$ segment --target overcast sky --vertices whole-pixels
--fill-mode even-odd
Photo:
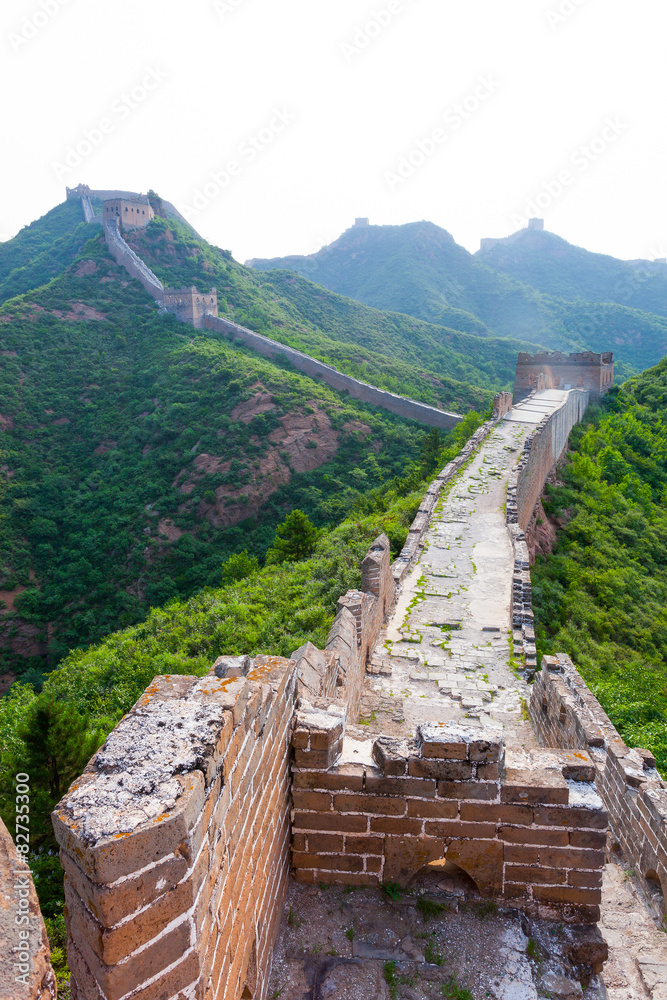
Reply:
[[[431,219],[473,252],[482,237],[509,235],[534,213],[546,219],[546,228],[583,247],[625,258],[667,256],[666,141],[665,0],[449,0],[133,0],[5,0],[0,11],[3,159],[0,239],[5,239],[64,199],[66,184],[157,192],[175,204],[212,243],[231,250],[237,259],[314,252],[364,215],[377,225]]]

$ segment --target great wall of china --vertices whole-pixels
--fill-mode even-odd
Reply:
[[[65,875],[69,959],[74,1000],[264,1000],[290,875],[300,883],[370,886],[391,882],[406,886],[426,867],[446,863],[469,875],[481,897],[568,928],[573,940],[594,941],[598,974],[606,951],[598,933],[606,845],[612,835],[645,882],[667,892],[667,790],[648,751],[628,749],[567,656],[536,658],[526,532],[548,475],[565,452],[569,434],[596,393],[605,359],[589,355],[589,366],[575,362],[595,386],[558,386],[558,364],[537,379],[532,394],[513,403],[509,392],[497,395],[493,414],[428,488],[399,557],[391,564],[388,538],[376,538],[361,566],[361,588],[343,595],[324,650],[308,643],[289,657],[220,657],[205,677],[158,676],[107,739],[52,815]],[[31,889],[30,983],[18,997],[54,996],[43,924]],[[667,993],[667,959],[647,945],[637,962],[647,997],[663,1000]],[[20,865],[6,829],[1,829],[3,866]]]

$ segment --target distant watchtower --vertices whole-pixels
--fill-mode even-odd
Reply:
[[[369,218],[361,217],[357,217],[355,220],[354,228],[361,228],[369,226]]]
[[[154,217],[154,212],[146,197],[146,201],[117,198],[103,202],[103,222],[111,220],[115,217],[119,220],[122,228],[126,230],[141,228],[145,228]]]
[[[215,288],[211,289],[209,293],[203,293],[198,291],[194,285],[187,288],[179,289],[165,288],[163,296],[163,306],[165,310],[174,315],[179,319],[199,329],[203,328],[205,315],[218,316],[217,292]]]
[[[599,353],[585,352],[566,355],[559,352],[542,351],[532,356],[526,353],[519,354],[517,363],[513,397],[513,403],[519,402],[536,389],[543,388],[568,389],[580,388],[589,390],[591,401],[595,401],[608,392],[614,381],[614,361],[612,352]]]

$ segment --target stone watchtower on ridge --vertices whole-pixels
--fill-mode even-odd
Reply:
[[[520,353],[517,362],[513,398],[514,403],[519,402],[536,389],[569,389],[580,388],[589,390],[591,402],[598,400],[609,391],[613,383],[614,375],[614,361],[612,352],[599,353],[585,352],[566,355],[559,352],[542,351],[532,356],[526,353]]]
[[[154,217],[154,212],[147,198],[140,196],[136,199],[117,198],[103,202],[103,221],[107,222],[117,218],[122,228],[126,230],[146,227]]]

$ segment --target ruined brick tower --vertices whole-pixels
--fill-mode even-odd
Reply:
[[[162,301],[164,309],[182,321],[192,325],[196,328],[203,328],[205,316],[218,316],[217,292],[215,288],[211,288],[210,292],[206,293],[199,292],[194,285],[183,289],[177,289],[165,288]]]

